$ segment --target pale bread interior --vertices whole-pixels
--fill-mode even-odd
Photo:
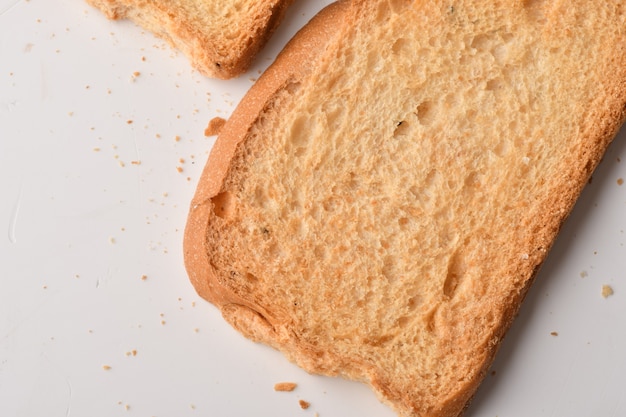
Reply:
[[[356,1],[336,23],[337,33],[306,76],[290,78],[274,94],[247,100],[265,100],[263,108],[239,142],[225,170],[207,168],[205,175],[224,180],[210,198],[201,247],[215,284],[205,296],[220,306],[226,319],[247,336],[271,344],[307,370],[366,381],[402,416],[457,416],[463,411],[486,371],[537,270],[579,194],[623,120],[626,91],[626,6],[623,1],[395,1]],[[194,204],[204,204],[204,194]]]

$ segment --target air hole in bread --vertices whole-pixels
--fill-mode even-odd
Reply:
[[[410,319],[406,316],[401,316],[397,321],[397,326],[401,328],[403,328],[407,326],[408,323],[409,325]]]
[[[395,280],[396,263],[395,258],[392,256],[386,256],[383,262],[383,265],[381,273],[387,280],[387,281],[391,282]]]
[[[435,320],[435,314],[437,310],[437,306],[433,308],[425,314],[423,319],[424,321],[425,327],[428,332],[434,332],[436,327]]]
[[[495,78],[490,80],[486,82],[485,90],[490,91],[495,91],[501,89],[503,86],[503,81],[499,78]]]
[[[409,222],[409,219],[405,217],[401,217],[403,218],[398,219],[398,223],[401,227],[405,227]]]
[[[407,307],[410,312],[412,312],[416,310],[419,304],[417,295],[412,297],[410,297],[407,302]]]
[[[332,212],[339,208],[340,204],[340,198],[335,196],[332,196],[328,198],[322,203],[322,205],[325,211]]]
[[[393,135],[395,139],[396,138],[400,136],[406,136],[408,133],[409,127],[409,123],[405,121],[399,121],[401,122],[397,122],[395,130]]]
[[[491,49],[493,44],[493,40],[492,37],[486,34],[475,35],[470,45],[471,47],[480,51],[487,51]]]
[[[397,55],[402,55],[400,54],[408,53],[410,50],[410,42],[408,39],[404,38],[400,38],[396,40],[395,41],[392,46],[392,52]]]
[[[435,115],[433,103],[427,100],[419,104],[416,108],[416,115],[420,124],[424,126],[428,126],[433,120]]]
[[[448,264],[447,273],[446,278],[443,285],[443,294],[448,298],[452,298],[454,295],[464,276],[466,271],[466,266],[465,262],[461,253],[457,250],[451,257]]]
[[[234,197],[229,191],[225,191],[218,194],[214,197],[211,200],[213,204],[213,210],[216,216],[224,219],[229,217],[231,215],[234,208]]]
[[[503,139],[493,148],[493,152],[499,157],[503,157],[504,156],[509,152],[510,148],[510,142],[507,140]]]

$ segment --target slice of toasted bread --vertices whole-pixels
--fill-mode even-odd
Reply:
[[[449,1],[357,0],[331,5],[300,32],[244,98],[218,137],[193,199],[185,234],[185,260],[190,279],[200,295],[220,307],[224,318],[250,339],[270,344],[310,372],[341,376],[366,382],[402,416],[460,416],[474,394],[562,224],[626,115],[626,3],[622,1]]]
[[[246,71],[255,56],[267,41],[282,19],[286,10],[293,0],[238,0],[230,1],[208,0],[86,0],[99,9],[110,19],[130,19],[167,41],[174,47],[182,51],[189,59],[192,65],[204,75],[216,78],[226,79],[234,77]]]

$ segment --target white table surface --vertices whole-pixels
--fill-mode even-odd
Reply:
[[[0,331],[0,416],[275,416],[395,416],[364,384],[306,374],[272,349],[247,341],[224,322],[217,309],[197,297],[184,272],[181,243],[189,202],[214,138],[203,137],[204,128],[213,116],[228,117],[255,77],[275,56],[287,39],[327,1],[301,0],[291,9],[287,20],[247,74],[233,81],[208,80],[192,70],[186,59],[163,42],[128,22],[111,22],[80,0],[0,0]],[[626,175],[626,130],[615,141],[572,214],[493,365],[494,374],[487,377],[466,415],[470,417],[575,417],[626,416],[626,184],[618,185]],[[299,387],[291,393],[276,393],[272,387],[279,381],[297,381]],[[611,285],[615,295],[604,299],[601,294],[602,285]],[[312,403],[310,409],[300,410],[299,399]]]

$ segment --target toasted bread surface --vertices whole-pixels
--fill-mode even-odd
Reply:
[[[205,75],[216,78],[228,79],[239,75],[247,70],[257,53],[265,44],[284,16],[286,10],[293,0],[157,0],[153,1],[139,0],[86,0],[99,9],[110,19],[130,19],[167,41],[174,47],[182,51],[189,59],[193,67]]]
[[[198,185],[185,233],[185,262],[192,282],[200,295],[218,306],[227,321],[248,337],[272,345],[309,372],[343,376],[369,383],[383,400],[403,416],[459,416],[465,409],[492,361],[502,339],[574,203],[623,121],[626,109],[626,2],[613,0],[603,2],[522,0],[450,1],[343,1],[324,10],[290,42],[275,62],[248,93],[220,133]]]

